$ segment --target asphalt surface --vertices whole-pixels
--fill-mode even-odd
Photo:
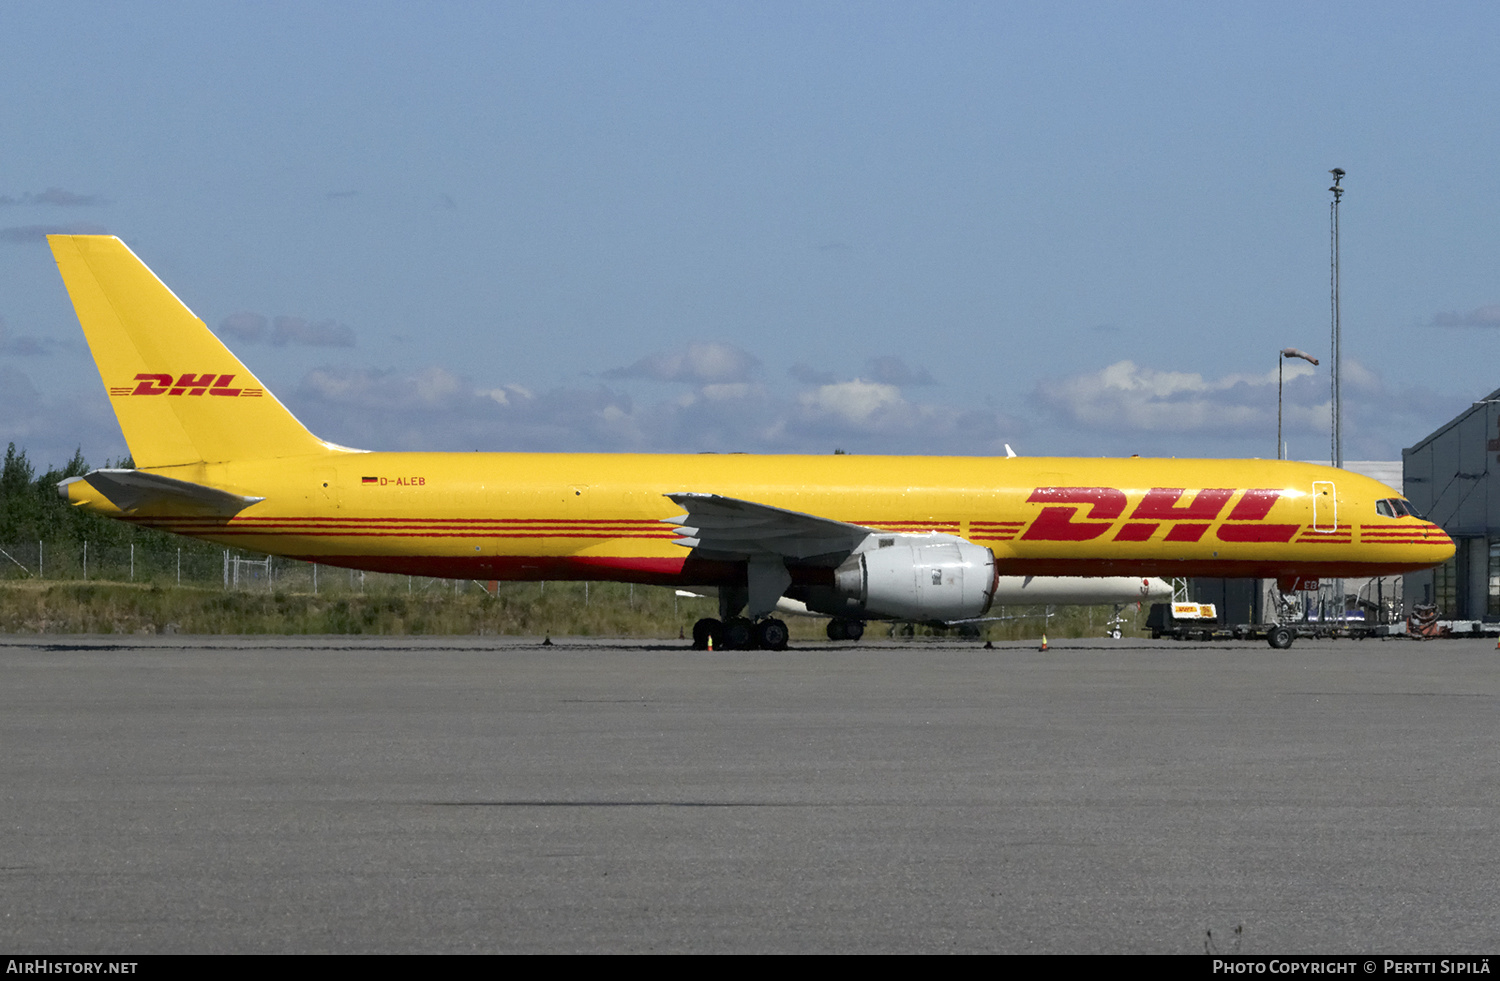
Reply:
[[[0,637],[0,950],[10,953],[329,952],[1173,952],[1233,951],[1249,952],[1494,953],[1500,946],[1499,653],[1486,641],[1300,641],[1287,653],[1260,644],[1061,641],[1045,654],[1026,646],[819,644],[781,653],[693,653],[680,644],[398,638]]]

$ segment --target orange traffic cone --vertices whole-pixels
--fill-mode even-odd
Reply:
[[[1048,642],[1044,632],[1041,639],[1041,644],[1039,650],[1044,652],[1049,649]]]

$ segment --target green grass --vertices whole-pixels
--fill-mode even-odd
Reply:
[[[291,588],[241,590],[148,583],[19,580],[0,583],[0,634],[157,634],[316,634],[586,636],[669,639],[690,635],[694,620],[717,614],[714,601],[676,597],[673,589],[609,583],[502,583],[493,597],[475,585],[423,580],[421,589],[404,577],[390,576],[365,592],[333,587],[332,576],[320,592]],[[1103,635],[1109,607],[1065,607],[1045,624],[1049,639]],[[1008,608],[991,613],[1024,617],[983,625],[979,638],[1013,640],[1038,638],[1044,627],[1039,608]],[[826,620],[788,617],[793,641],[823,639]],[[886,638],[889,625],[872,622],[865,635],[872,640]],[[1143,616],[1132,609],[1130,636],[1137,636]],[[913,630],[918,637],[935,633],[920,625]]]

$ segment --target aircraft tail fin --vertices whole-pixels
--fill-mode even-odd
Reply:
[[[264,459],[332,453],[339,449],[313,436],[123,242],[114,236],[50,235],[48,240],[136,466],[144,468],[245,459]]]

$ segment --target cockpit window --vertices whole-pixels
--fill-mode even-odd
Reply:
[[[1403,499],[1383,499],[1376,502],[1376,510],[1379,515],[1387,517],[1412,517],[1425,520],[1421,514],[1407,501]]]

